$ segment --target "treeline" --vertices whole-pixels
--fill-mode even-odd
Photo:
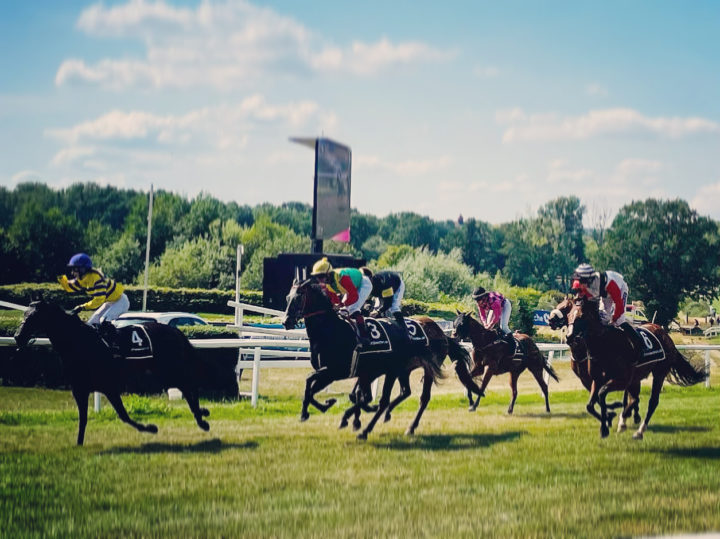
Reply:
[[[720,235],[716,221],[697,215],[684,200],[663,201],[650,199],[623,207],[608,228],[604,222],[591,231],[582,228],[586,209],[576,196],[555,198],[539,209],[536,215],[495,226],[477,219],[437,221],[411,212],[392,214],[382,218],[352,211],[350,244],[325,242],[326,252],[348,252],[365,257],[375,267],[390,267],[403,270],[410,298],[426,301],[463,298],[477,283],[498,288],[525,287],[539,291],[568,290],[570,275],[579,262],[588,260],[600,268],[616,269],[625,275],[630,285],[632,298],[644,301],[650,312],[658,311],[658,320],[667,321],[675,315],[679,302],[686,297],[705,299],[716,297],[720,280]],[[147,227],[148,194],[93,184],[78,184],[56,191],[43,184],[29,183],[0,191],[0,284],[53,281],[74,252],[85,251],[110,275],[126,284],[140,283],[143,275]],[[234,285],[235,251],[239,243],[245,247],[241,277],[243,288],[260,288],[262,283],[262,260],[282,252],[309,252],[312,207],[301,203],[246,205],[222,202],[204,193],[192,199],[161,190],[155,194],[152,227],[150,283],[157,286],[231,289]]]

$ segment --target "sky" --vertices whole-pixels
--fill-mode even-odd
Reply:
[[[0,11],[0,185],[12,189],[20,182],[39,181],[59,189],[80,181],[148,191],[151,185],[192,198],[203,192],[220,199],[250,205],[313,200],[313,151],[288,141],[290,137],[327,137],[352,147],[352,208],[378,216],[408,210],[440,220],[472,217],[495,224],[533,215],[541,205],[560,196],[576,195],[586,207],[586,221],[596,221],[635,200],[683,198],[703,216],[720,217],[720,1],[622,1],[339,1],[149,0],[105,1],[3,0]]]

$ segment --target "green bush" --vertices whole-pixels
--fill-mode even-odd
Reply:
[[[225,314],[233,312],[227,304],[228,301],[234,299],[234,292],[215,289],[211,290],[182,288],[178,289],[162,287],[148,287],[147,309],[155,312],[166,311],[203,312]],[[19,284],[0,286],[0,300],[24,305],[28,305],[32,294],[40,292],[46,300],[56,303],[67,309],[87,301],[89,297],[83,294],[70,294],[62,290],[58,284],[52,283],[23,283]],[[130,310],[138,311],[142,309],[143,288],[138,286],[126,286],[125,290],[130,302]],[[262,292],[255,290],[240,290],[240,302],[256,305],[262,305]]]

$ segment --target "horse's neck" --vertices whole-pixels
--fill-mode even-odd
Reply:
[[[490,330],[485,329],[477,320],[471,318],[470,330],[469,333],[470,339],[474,346],[483,346],[488,343],[494,340],[494,333]]]
[[[44,329],[54,348],[60,353],[71,349],[79,340],[83,338],[82,334],[82,327],[68,316],[63,313],[59,313],[57,317]]]

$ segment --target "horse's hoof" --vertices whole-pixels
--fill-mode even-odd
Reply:
[[[507,412],[508,415],[512,415],[513,413],[513,409],[508,409]]]
[[[341,421],[339,426],[338,429],[342,429],[347,427],[348,426],[348,422],[344,417]]]
[[[618,424],[617,431],[619,433],[626,431],[627,428],[625,424]]]
[[[362,425],[360,420],[358,419],[353,421],[353,431],[357,431],[361,429]]]
[[[415,429],[411,427],[410,427],[405,431],[405,435],[407,436],[411,436],[415,434]]]
[[[335,398],[330,398],[325,401],[326,410],[325,411],[334,405],[337,401],[337,399]]]
[[[309,418],[309,414],[307,413],[302,413],[299,420],[300,422],[304,422],[308,420]]]
[[[363,441],[367,440],[367,434],[366,432],[362,432],[357,435],[357,440]]]
[[[388,423],[391,419],[391,415],[390,413],[386,413],[384,418],[384,422]]]
[[[601,438],[605,438],[609,436],[609,429],[607,426],[603,426],[601,429]]]
[[[209,431],[210,427],[209,423],[207,421],[201,420],[202,421],[198,421],[198,425],[201,429],[205,431]]]
[[[633,439],[638,440],[643,440],[643,433],[641,432],[635,432],[633,435]]]
[[[641,416],[639,415],[635,415],[633,419],[634,419],[634,423],[635,425],[639,425],[641,422]]]
[[[155,434],[158,432],[158,428],[156,425],[152,424],[148,424],[147,426],[146,424],[144,431],[147,432]]]
[[[206,417],[210,415],[210,411],[208,409],[204,408],[200,408],[200,414],[204,417]]]
[[[468,408],[468,412],[474,412],[476,411],[476,407],[474,406],[469,406]]]

